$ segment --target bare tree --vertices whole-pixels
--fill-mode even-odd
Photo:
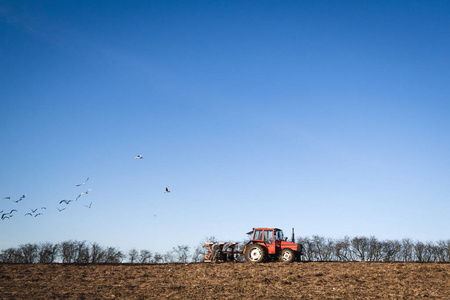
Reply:
[[[175,258],[176,261],[182,263],[187,263],[189,254],[189,246],[185,245],[179,245],[175,248],[174,246],[173,251]]]
[[[93,243],[92,245],[91,243],[90,258],[90,262],[93,263],[100,263],[104,261],[105,255],[104,249],[98,244],[97,243]]]
[[[166,252],[166,253],[162,255],[162,259],[163,263],[170,263],[174,262],[173,256],[172,252]]]
[[[323,249],[323,259],[326,261],[332,261],[336,260],[334,256],[335,251],[334,250],[335,246],[335,242],[333,239],[327,238],[325,241]]]
[[[139,262],[142,263],[150,263],[152,255],[152,253],[150,251],[146,250],[141,250],[139,256]]]
[[[439,253],[438,261],[441,262],[450,262],[450,240],[448,240],[444,241],[442,240],[437,242],[437,248],[439,249],[438,253]]]
[[[82,264],[86,264],[90,262],[90,259],[89,248],[85,241],[75,241],[76,253],[76,257],[75,262],[78,263]]]
[[[351,261],[353,260],[352,255],[351,246],[349,237],[344,237],[344,238],[335,242],[334,247],[334,255],[338,261],[343,261],[343,262],[347,261]]]
[[[427,242],[425,245],[423,255],[424,262],[431,262],[435,261],[434,252],[434,246],[431,242]]]
[[[402,240],[400,258],[405,262],[409,262],[413,260],[413,242],[412,240],[408,238],[405,238]]]
[[[424,257],[425,245],[423,242],[417,241],[413,246],[414,251],[415,261],[419,262],[423,262],[424,261]]]
[[[308,237],[299,237],[297,241],[299,243],[303,245],[304,255],[306,260],[309,261],[315,261],[316,251],[314,244],[310,238]]]
[[[368,244],[369,247],[367,256],[367,260],[370,261],[381,261],[383,256],[382,253],[382,242],[379,241],[376,237],[372,236],[371,236],[368,241],[369,245]]]
[[[16,248],[9,248],[2,251],[0,255],[0,261],[3,263],[24,263],[24,258],[21,250]]]
[[[365,237],[354,237],[351,241],[353,252],[358,259],[358,260],[362,261],[366,261],[366,257],[369,249],[369,240]]]
[[[135,263],[139,256],[139,252],[134,248],[132,249],[128,252],[128,255],[130,263]]]
[[[162,262],[163,260],[163,255],[160,255],[162,254],[156,252],[153,257],[153,262],[157,264]]]
[[[24,262],[25,263],[34,263],[37,261],[38,255],[38,246],[35,244],[27,243],[29,244],[20,245],[19,248],[21,251],[23,256]]]
[[[113,247],[108,247],[105,251],[105,257],[104,262],[107,263],[121,263],[124,256],[122,252],[117,249]]]
[[[61,248],[62,262],[65,263],[74,263],[77,256],[77,251],[76,242],[70,240],[61,243]]]
[[[202,250],[198,245],[194,250],[193,253],[191,260],[195,263],[200,262],[204,260],[204,255],[203,257],[204,252]]]
[[[59,244],[55,244],[48,242],[39,245],[38,250],[39,254],[39,263],[54,263],[56,260],[59,254],[60,249],[60,245]]]
[[[325,239],[326,238],[315,235],[312,238],[313,249],[315,249],[315,252],[316,260],[320,261],[324,261],[325,259]]]
[[[399,241],[393,240],[389,240],[382,242],[383,260],[383,261],[388,262],[398,261],[398,254],[400,253],[401,249],[401,245]]]

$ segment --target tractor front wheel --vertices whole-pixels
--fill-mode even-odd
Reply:
[[[287,248],[282,250],[279,256],[279,261],[284,262],[293,262],[295,258],[294,253],[295,252],[291,249]]]
[[[253,244],[249,245],[245,252],[245,257],[248,262],[252,262],[256,263],[263,262],[265,258],[265,251],[264,247],[258,244]]]

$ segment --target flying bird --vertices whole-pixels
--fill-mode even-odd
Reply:
[[[84,206],[90,209],[92,204],[92,203],[91,201],[89,206],[85,205]]]
[[[165,192],[165,193],[169,193],[170,191],[169,187],[166,187]]]
[[[34,215],[34,217],[37,217],[39,215],[44,215],[41,213],[37,213],[39,214]]]
[[[18,211],[16,209],[12,209],[9,214],[13,214],[11,213],[15,211],[16,212]]]
[[[62,200],[58,203],[60,204],[64,202],[66,205],[75,200]]]
[[[32,214],[30,213],[26,213],[25,216],[29,215],[32,216]]]
[[[75,200],[76,201],[84,194],[88,194],[89,191],[91,191],[91,189],[89,189],[85,192],[83,192],[79,195],[77,197]]]
[[[134,158],[137,159],[142,159],[143,158],[142,155],[138,155]]]
[[[66,209],[64,208],[60,209],[58,208],[57,208],[60,213],[62,211]]]
[[[33,209],[35,210],[31,209],[32,213],[34,213],[39,209]]]
[[[17,200],[13,202],[17,203],[21,201],[25,198],[26,198],[26,194],[24,194]]]
[[[85,183],[89,180],[89,176],[85,181],[85,182],[82,183],[75,186],[81,186],[87,184]]]
[[[45,209],[46,211],[46,207],[41,207],[41,209]]]
[[[9,213],[3,213],[1,217],[2,220],[11,218],[12,216],[13,218],[12,212],[16,211],[16,212],[18,211],[14,209]]]
[[[10,197],[5,197],[2,199],[10,200],[12,198]]]

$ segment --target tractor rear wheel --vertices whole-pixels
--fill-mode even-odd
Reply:
[[[257,263],[262,262],[265,260],[266,254],[264,247],[258,244],[253,244],[249,245],[245,252],[245,257],[248,262],[252,262]]]
[[[294,251],[291,249],[287,248],[282,250],[279,256],[279,261],[284,262],[293,262],[295,258]]]

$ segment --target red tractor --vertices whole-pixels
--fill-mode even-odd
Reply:
[[[243,251],[238,251],[237,243],[223,243],[208,242],[203,246],[209,250],[208,254],[204,254],[205,262],[235,261],[237,255],[243,254],[248,262],[257,263],[272,260],[278,260],[284,262],[300,261],[303,250],[302,245],[294,242],[294,230],[292,233],[292,242],[287,242],[287,237],[285,238],[283,234],[283,231],[277,228],[254,228],[253,231],[246,233],[252,235],[252,236],[249,242],[245,244]]]
[[[287,242],[287,237],[285,238],[283,234],[283,231],[277,228],[255,228],[247,234],[252,234],[252,238],[244,247],[243,253],[247,261],[256,263],[271,260],[278,260],[284,262],[300,261],[301,255],[303,255],[303,249],[302,245],[294,242],[294,230],[292,233],[292,242]]]

